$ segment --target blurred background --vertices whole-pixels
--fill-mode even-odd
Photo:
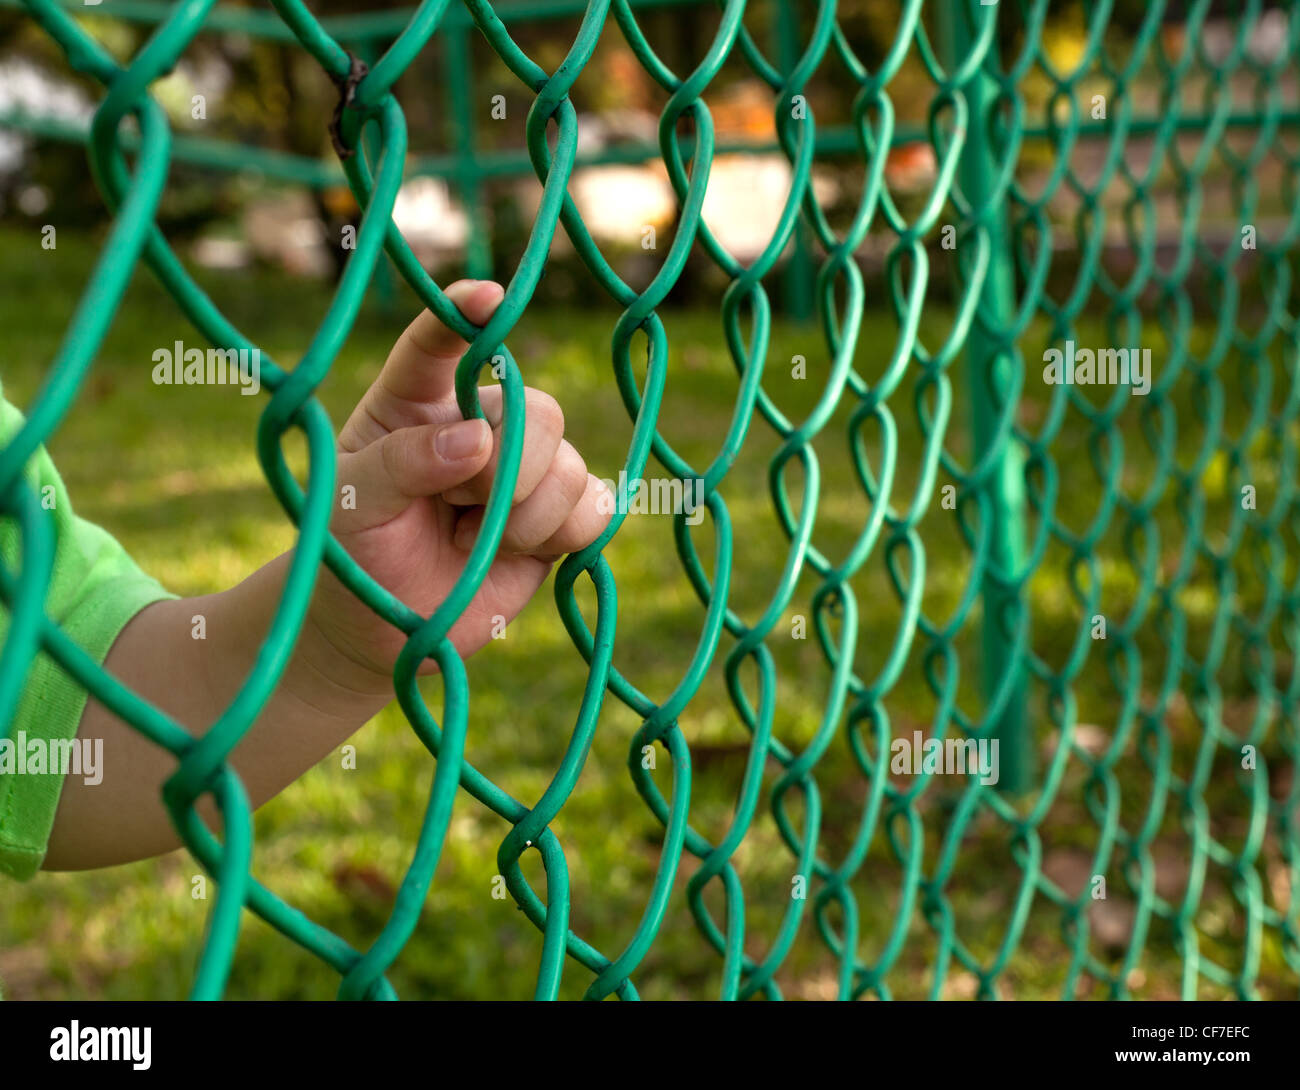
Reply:
[[[268,5],[221,3],[172,73],[151,88],[176,131],[170,181],[158,222],[198,267],[226,270],[260,265],[314,278],[334,278],[348,255],[341,226],[358,221],[358,209],[332,151],[327,128],[339,91]],[[406,115],[411,152],[394,219],[426,267],[442,275],[486,275],[515,261],[532,226],[541,190],[523,147],[525,120],[533,99],[475,28],[462,5],[451,3],[438,32],[394,87]],[[644,227],[671,228],[677,204],[657,143],[659,120],[669,97],[611,22],[570,96],[579,116],[579,164],[569,189],[593,236],[629,277],[658,267],[642,246]],[[0,209],[11,224],[43,222],[57,197],[59,226],[73,229],[101,225],[104,209],[80,148],[101,89],[69,70],[57,46],[14,0],[0,0]],[[706,90],[720,153],[713,164],[704,215],[711,229],[738,261],[752,261],[770,238],[790,183],[790,164],[776,146],[773,91],[737,49]],[[1186,116],[1204,115],[1230,90],[1244,110],[1258,106],[1259,68],[1286,58],[1289,26],[1283,5],[1200,4],[1190,57],[1172,102],[1154,50],[1176,58],[1185,44],[1187,4],[1167,3],[1146,74],[1126,88],[1134,116],[1153,120],[1175,105]],[[846,227],[861,197],[863,164],[854,106],[860,86],[832,48],[805,88],[818,128],[815,194],[830,224]],[[1070,74],[1075,110],[1089,123],[1094,94],[1110,95],[1114,82],[1103,66],[1084,65],[1096,6],[1066,2],[1048,4],[1037,52],[1020,85],[1029,126],[1064,123],[1070,110],[1049,70]],[[884,170],[888,189],[904,214],[917,212],[934,186],[937,163],[927,127],[935,83],[913,46],[888,88],[897,130]],[[682,77],[698,64],[719,28],[716,5],[698,0],[650,0],[633,4],[640,25],[665,65]],[[506,0],[497,6],[520,47],[548,71],[563,61],[586,6],[580,0]],[[352,9],[342,0],[328,0],[312,9],[341,44],[372,64],[406,23],[411,7]],[[153,0],[108,0],[95,6],[71,5],[85,26],[120,61],[134,54],[170,6]],[[787,71],[799,57],[812,22],[811,11],[789,0],[749,4],[744,27],[770,64]],[[837,5],[837,23],[860,63],[877,71],[897,38],[900,17],[893,4],[848,0]],[[585,272],[560,231],[540,296],[550,303],[583,299]],[[804,317],[811,313],[810,237],[803,231],[782,263],[783,302]],[[1123,67],[1149,9],[1141,0],[1118,0],[1105,24],[1112,64]],[[1041,132],[1022,149],[1026,191],[1049,176],[1058,158]],[[727,281],[702,252],[678,285],[682,301]],[[1001,56],[1014,58],[1025,48],[1024,21],[1011,15],[999,22]],[[1106,141],[1084,142],[1072,167],[1084,183],[1105,158]],[[879,266],[892,243],[888,233],[872,233],[860,256]],[[1221,86],[1214,66],[1233,57],[1236,89]],[[931,4],[921,18],[935,49],[941,41]],[[1137,161],[1145,144],[1140,128],[1125,152]],[[1242,57],[1236,57],[1244,12],[1252,9]],[[375,283],[380,298],[393,298],[392,276]],[[1232,211],[1207,201],[1207,222]],[[1117,208],[1131,195],[1118,188],[1111,196]]]
[[[1029,691],[1036,750],[1045,767],[1059,742],[1062,694],[1070,695],[1073,756],[1043,803],[1036,860],[989,809],[962,827],[956,870],[930,883],[965,785],[935,779],[899,813],[918,817],[915,852],[877,823],[850,885],[859,905],[859,955],[896,997],[1056,997],[1065,986],[1078,926],[1053,897],[1077,899],[1090,881],[1103,825],[1116,822],[1107,901],[1085,905],[1087,965],[1072,994],[1177,998],[1190,934],[1203,960],[1190,977],[1202,997],[1296,994],[1295,855],[1277,827],[1296,804],[1296,597],[1295,523],[1245,530],[1218,562],[1242,480],[1294,511],[1297,280],[1294,255],[1268,246],[1297,232],[1297,25],[1293,4],[1167,3],[1152,28],[1148,2],[1004,4],[998,20],[999,55],[1017,68],[1024,127],[1008,209],[1025,320],[1020,434],[1045,442],[1058,485],[1045,552],[1028,587],[1041,672]],[[343,241],[360,217],[327,133],[339,91],[267,5],[220,2],[174,71],[152,87],[176,134],[158,225],[221,310],[274,359],[292,366],[310,341],[350,252]],[[173,592],[196,595],[228,586],[293,543],[293,528],[266,487],[252,447],[261,399],[150,382],[153,348],[199,337],[143,264],[77,404],[49,445],[82,514],[106,526]],[[45,374],[110,223],[81,143],[103,89],[77,73],[17,0],[0,0],[0,374],[8,399],[26,408]],[[868,385],[878,380],[919,306],[918,343],[933,354],[952,332],[965,281],[941,230],[961,217],[943,184],[929,124],[936,83],[914,39],[885,89],[897,122],[890,148],[863,143],[859,80],[835,47],[824,53],[804,91],[818,125],[812,191],[832,231],[849,229],[877,155],[894,214],[877,210],[855,254],[866,299],[853,365]],[[409,127],[410,157],[393,219],[434,279],[511,275],[533,226],[541,191],[525,151],[525,121],[533,99],[457,5],[394,88]],[[872,714],[897,737],[951,723],[931,672],[935,648],[948,644],[961,668],[955,705],[974,721],[980,714],[978,611],[951,641],[937,634],[963,599],[973,561],[954,516],[936,502],[950,469],[925,482],[921,455],[932,426],[918,356],[891,399],[899,453],[890,496],[873,502],[854,472],[848,395],[814,442],[822,477],[814,542],[831,559],[847,556],[878,501],[900,516],[918,496],[925,588],[915,626],[879,544],[852,582],[862,613],[854,661],[859,678],[876,678],[896,652],[903,664]],[[363,949],[383,925],[418,831],[433,765],[394,707],[356,737],[357,769],[331,758],[258,813],[257,876],[293,905]],[[160,861],[0,888],[0,979],[9,998],[182,997],[194,967],[207,906],[190,898],[194,861],[178,852]],[[657,142],[667,98],[612,20],[572,91],[581,144],[569,191],[602,253],[634,288],[651,282],[680,211]],[[511,903],[489,897],[505,822],[462,797],[421,926],[389,977],[404,997],[521,998],[530,994],[542,941]],[[557,617],[547,586],[504,639],[471,660],[470,760],[519,799],[539,798],[568,743],[586,671]],[[659,865],[662,833],[625,770],[637,716],[610,698],[578,788],[555,822],[573,877],[573,929],[611,958],[631,939]],[[612,375],[610,336],[618,314],[560,229],[533,303],[508,341],[528,383],[555,394],[592,473],[617,479],[632,431]],[[748,265],[772,239],[792,178],[776,139],[777,94],[737,49],[704,92],[719,141],[702,216],[725,250]],[[659,432],[696,468],[715,458],[737,402],[737,368],[719,312],[731,279],[699,243],[662,309],[671,360]],[[704,616],[675,551],[670,517],[633,517],[606,552],[619,584],[618,670],[658,703],[681,681]],[[791,421],[804,420],[825,388],[832,356],[816,278],[827,256],[806,221],[763,283],[775,312],[762,389]],[[1170,446],[1134,398],[1097,425],[1110,391],[1078,390],[1062,409],[1040,380],[1041,352],[1068,332],[1081,346],[1138,342],[1187,374],[1168,394],[1159,419],[1177,421]],[[765,612],[787,554],[766,478],[781,437],[759,418],[721,490],[736,528],[732,608],[749,625]],[[731,823],[750,740],[722,676],[729,636],[680,725],[692,748],[692,825],[716,845]],[[808,570],[768,642],[780,680],[774,734],[796,753],[818,745],[830,671],[816,641],[789,638],[821,580]],[[420,302],[386,262],[319,397],[339,425]],[[767,958],[789,905],[794,857],[766,807],[780,768],[772,760],[755,824],[733,858],[746,890],[746,953]],[[687,854],[661,933],[632,979],[648,998],[714,996],[722,962],[694,927],[683,890],[699,862]],[[231,982],[231,997],[330,997],[338,978],[250,915]],[[1099,648],[1077,661],[1071,650],[1089,624],[1075,540],[1088,538],[1108,618],[1146,611],[1133,534],[1147,535],[1166,609],[1134,622],[1135,676]],[[839,723],[816,769],[822,805],[819,855],[836,867],[851,851],[873,784]],[[719,28],[718,5],[696,0],[632,2],[646,41],[679,77],[698,66]],[[495,6],[521,49],[549,72],[564,60],[585,6],[572,0],[504,0]],[[789,72],[810,38],[814,4],[754,0],[743,25],[770,65]],[[72,5],[77,21],[120,61],[136,53],[169,5],[143,0]],[[311,4],[341,44],[373,61],[411,17],[405,5]],[[834,998],[837,961],[816,933],[810,904],[775,978],[788,997]],[[841,0],[841,39],[869,73],[881,69],[901,32],[898,3]],[[960,959],[936,971],[946,926],[982,966],[999,954],[1023,880],[1038,887],[1010,955],[984,983]],[[945,206],[922,241],[927,260],[919,300],[902,306],[888,278],[915,270],[899,231],[923,215],[937,188]],[[948,368],[956,401],[941,447],[964,466],[973,447],[961,354]],[[1235,740],[1251,737],[1268,760],[1265,798],[1238,776]],[[875,431],[859,435],[875,473],[888,445]],[[1242,207],[1249,207],[1260,250],[1240,252]],[[1122,143],[1111,138],[1121,97],[1135,122]],[[591,975],[570,963],[564,994],[581,995]],[[1101,786],[1089,763],[1112,749],[1118,758]],[[1185,624],[1186,642],[1170,647],[1168,613]],[[715,882],[704,901],[721,921],[725,902]],[[920,23],[934,39],[939,5],[926,4]],[[712,529],[695,532],[699,555],[712,558]],[[531,852],[524,869],[538,891],[546,881]],[[1173,114],[1190,121],[1170,137],[1158,124]],[[1277,649],[1261,673],[1259,638]]]

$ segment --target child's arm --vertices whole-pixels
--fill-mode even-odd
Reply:
[[[466,345],[426,311],[401,335],[382,371],[338,437],[338,486],[355,485],[355,509],[337,504],[331,530],[354,559],[395,596],[426,617],[443,600],[460,573],[477,530],[496,466],[501,410],[500,387],[483,387],[480,398],[487,421],[462,421],[453,393],[454,370]],[[407,637],[375,615],[323,567],[304,629],[278,690],[230,758],[255,807],[270,798],[336,747],[392,699],[391,670]],[[140,611],[121,631],[104,664],[107,670],[198,735],[222,714],[246,678],[273,615],[289,565],[286,553],[227,591],[199,598],[159,601]],[[543,583],[555,558],[591,543],[605,527],[613,504],[574,448],[564,441],[561,409],[548,395],[529,389],[524,447],[511,515],[496,559],[479,593],[449,635],[462,655],[471,654],[490,639],[494,616],[514,617]],[[91,699],[81,719],[79,738],[103,738],[103,782],[89,786],[78,776],[66,777],[44,865],[47,870],[98,867],[159,854],[179,844],[160,798],[161,783],[175,771],[176,760]],[[499,304],[503,289],[487,282],[459,282],[446,292],[470,320],[482,325]],[[191,638],[195,614],[205,617],[206,640]],[[220,828],[215,808],[205,799],[201,809],[210,825]]]

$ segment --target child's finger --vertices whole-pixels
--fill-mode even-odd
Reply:
[[[392,348],[379,376],[362,398],[339,433],[339,446],[344,451],[357,451],[397,429],[431,423],[458,413],[453,400],[455,368],[467,345],[430,312],[426,309],[404,330]],[[504,296],[502,287],[492,282],[464,280],[450,285],[445,293],[469,319],[480,325],[488,320]]]
[[[532,549],[532,554],[544,559],[552,559],[565,554],[579,551],[596,540],[610,522],[614,509],[614,498],[605,484],[594,475],[588,474],[585,491],[564,522],[549,539]]]
[[[560,446],[564,429],[563,413],[557,401],[545,392],[532,388],[525,388],[525,429],[522,455],[512,502],[517,505],[533,492],[547,472]],[[493,426],[494,440],[492,454],[485,467],[465,484],[444,493],[443,498],[452,504],[468,506],[486,503],[498,468],[501,440],[501,398],[488,396],[496,387],[486,387],[481,403],[485,417]]]
[[[527,549],[527,554],[550,563],[565,554],[578,551],[593,542],[608,525],[614,510],[614,497],[605,484],[593,475],[588,474],[581,498],[568,512],[563,522],[548,539]],[[463,515],[457,525],[454,541],[458,547],[467,550],[472,546],[483,521],[484,508],[477,506]],[[502,549],[509,551],[504,532]]]
[[[376,526],[396,517],[416,499],[437,494],[461,484],[481,470],[492,450],[490,426],[483,420],[462,420],[446,425],[429,425],[400,429],[354,453],[340,455],[338,465],[339,501],[332,524],[337,531],[354,532]]]
[[[424,403],[454,397],[455,366],[467,348],[467,342],[444,325],[431,311],[426,309],[419,314],[398,339],[390,353],[377,380],[377,385],[384,391],[399,399]],[[461,280],[448,287],[445,294],[471,322],[481,326],[492,316],[504,295],[504,287],[492,281]]]
[[[553,462],[537,487],[511,511],[502,534],[501,548],[507,552],[528,553],[552,537],[564,523],[585,492],[588,476],[585,463],[575,448],[567,442],[561,442]],[[454,540],[455,546],[467,551],[472,545],[482,520],[480,512],[477,517],[466,516],[458,523]]]

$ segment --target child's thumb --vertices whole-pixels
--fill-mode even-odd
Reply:
[[[377,526],[397,516],[418,498],[439,494],[471,479],[485,467],[492,453],[492,432],[487,420],[475,419],[437,425],[424,425],[396,430],[358,451],[338,455],[339,503],[331,526],[337,531],[353,532]]]

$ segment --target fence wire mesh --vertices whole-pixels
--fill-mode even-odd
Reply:
[[[300,0],[271,0],[279,19],[339,87],[338,144],[363,219],[331,305],[295,365],[264,360],[256,451],[269,485],[299,531],[290,576],[253,670],[232,706],[198,739],[98,667],[42,613],[53,542],[22,468],[74,405],[137,264],[145,263],[212,347],[258,349],[204,294],[156,225],[174,135],[149,86],[170,71],[212,14],[216,0],[180,0],[129,62],[120,64],[55,0],[22,0],[74,68],[103,84],[86,146],[113,226],[27,423],[0,454],[0,496],[21,531],[22,565],[2,578],[12,616],[0,677],[0,721],[11,722],[28,664],[42,647],[108,707],[178,759],[164,801],[188,848],[219,883],[191,995],[223,995],[246,909],[341,974],[340,998],[394,998],[386,974],[417,930],[455,807],[484,806],[506,823],[495,865],[525,921],[541,934],[535,996],[556,997],[565,971],[589,974],[586,997],[637,997],[634,980],[674,903],[684,903],[715,960],[712,995],[778,998],[789,989],[796,944],[820,943],[832,996],[914,994],[949,996],[959,973],[979,998],[1013,993],[1021,958],[1054,964],[1058,993],[1129,997],[1153,958],[1173,957],[1180,994],[1257,995],[1263,964],[1290,990],[1300,972],[1296,829],[1300,618],[1296,246],[1300,222],[1296,127],[1300,17],[1292,6],[1232,5],[1227,39],[1209,34],[1211,4],[1150,2],[1118,36],[1112,2],[1085,3],[1073,63],[1063,69],[1043,42],[1047,2],[897,4],[889,50],[867,58],[832,0],[800,6],[776,60],[748,30],[746,0],[710,4],[712,41],[694,69],[676,72],[659,56],[627,0],[590,0],[561,62],[549,70],[523,50],[488,0],[426,0],[366,71]],[[632,425],[617,513],[604,535],[557,568],[554,601],[586,676],[565,756],[537,796],[521,800],[466,759],[474,712],[465,667],[446,634],[483,579],[503,531],[522,447],[524,377],[506,343],[531,302],[561,228],[597,286],[618,308],[607,359]],[[420,834],[385,926],[364,950],[315,923],[253,877],[252,815],[227,758],[278,683],[323,564],[409,638],[393,677],[395,698],[436,765]],[[456,372],[461,412],[481,416],[476,389],[497,361],[505,405],[500,474],[465,576],[432,617],[418,616],[373,581],[327,532],[336,489],[332,425],[315,394],[349,333],[384,253],[426,306],[471,344]],[[502,306],[483,329],[465,321],[390,220],[408,155],[406,120],[393,86],[460,8],[530,97],[526,147],[543,194]],[[618,34],[666,94],[658,147],[679,204],[669,244],[644,287],[628,284],[598,247],[570,195],[580,124],[570,94],[603,34]],[[616,701],[640,722],[627,741],[628,776],[661,830],[655,874],[619,948],[598,949],[571,927],[569,859],[552,826],[575,791],[595,734]],[[653,476],[701,484],[707,527],[675,516],[674,544],[699,612],[671,638],[694,649],[668,693],[651,697],[622,656],[638,619],[621,608],[607,546],[639,527],[626,513],[636,482]],[[792,181],[770,240],[747,265],[724,249],[702,215],[716,144],[707,91],[725,63],[739,63],[765,83]],[[659,311],[693,254],[725,275],[720,331],[738,376],[730,425],[707,463],[692,465],[664,437],[666,390],[689,387]],[[771,439],[769,512],[785,543],[776,576],[740,609],[728,474],[759,432]],[[693,821],[690,707],[704,685],[725,685],[744,757],[727,820]],[[851,89],[858,191],[853,214],[832,223],[817,196],[818,106],[809,81],[829,72]],[[771,288],[800,232],[809,243],[817,319],[801,353],[817,395],[793,416],[789,359],[774,357]],[[890,191],[899,72],[918,59],[930,84],[923,142],[936,163],[929,189],[909,203]],[[1043,382],[1050,349],[1081,359],[1080,348],[1151,348],[1150,389]],[[763,932],[749,925],[745,843],[766,807],[787,885]],[[915,740],[999,740],[1001,783],[895,762]],[[988,880],[1009,893],[991,926],[970,937],[965,890]],[[792,687],[818,693],[819,721],[798,730],[782,714]],[[440,664],[442,702],[435,716],[415,680],[426,657]],[[282,443],[297,430],[310,454],[305,488],[288,469]],[[898,618],[887,643],[860,640],[863,616],[885,610]],[[853,473],[824,488],[821,449],[833,440]],[[892,344],[863,338],[869,304],[893,316]],[[853,520],[834,550],[818,529],[828,508]],[[216,800],[224,827],[214,836],[195,811],[203,795]],[[789,671],[791,630],[803,621],[813,637]],[[523,872],[528,851],[540,853],[544,893]],[[1064,843],[1083,861],[1071,874],[1051,863]],[[884,261],[878,282],[863,275],[867,251]],[[1099,878],[1113,915],[1097,915]]]

